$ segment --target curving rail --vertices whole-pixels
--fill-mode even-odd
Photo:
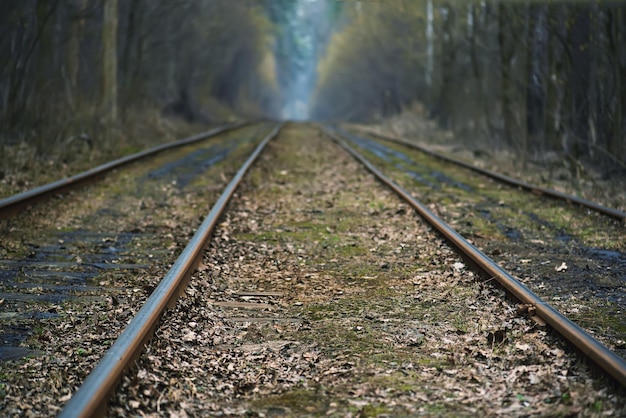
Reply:
[[[320,126],[324,132],[363,165],[383,183],[389,187],[408,203],[430,224],[436,229],[454,246],[458,249],[463,256],[472,262],[489,277],[494,279],[511,294],[521,302],[532,306],[536,315],[548,324],[583,353],[622,386],[626,388],[626,361],[598,341],[577,325],[568,319],[499,266],[433,213],[422,203],[410,195],[407,191],[387,177],[370,162],[327,127]]]
[[[22,209],[35,203],[51,197],[52,195],[76,188],[90,182],[94,182],[97,178],[114,169],[166,150],[179,147],[197,142],[206,139],[224,132],[240,128],[247,125],[252,122],[238,122],[221,126],[202,133],[173,142],[161,145],[136,153],[111,161],[70,177],[53,182],[0,200],[0,219],[7,218],[16,214]]]
[[[604,206],[591,201],[544,187],[531,184],[512,177],[479,167],[474,165],[439,153],[428,148],[399,137],[387,134],[383,134],[366,128],[357,128],[357,130],[372,136],[391,142],[403,145],[446,162],[454,164],[481,174],[513,186],[518,187],[539,194],[566,201],[595,211],[622,221],[626,223],[626,212]]]
[[[202,259],[203,251],[219,219],[244,176],[270,140],[277,136],[283,125],[278,123],[253,151],[227,186],[189,243],[163,279],[133,319],[72,397],[61,412],[60,417],[82,417],[101,416],[106,413],[106,403],[109,396],[121,379],[123,374],[140,354],[145,344],[151,337],[161,315],[167,308],[173,306],[186,287],[192,273]]]

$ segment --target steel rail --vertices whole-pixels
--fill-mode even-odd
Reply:
[[[625,222],[626,220],[626,212],[604,206],[588,200],[544,187],[531,184],[512,177],[479,167],[461,160],[439,153],[428,148],[399,137],[387,134],[383,134],[366,128],[354,128],[357,130],[384,140],[406,146],[443,161],[451,163],[487,176],[507,184],[525,189],[529,191],[569,202],[584,207]]]
[[[415,209],[419,214],[423,218],[436,229],[455,247],[489,277],[494,279],[520,302],[534,306],[536,314],[595,363],[622,386],[626,388],[626,361],[598,341],[577,325],[568,319],[498,265],[432,212],[422,203],[410,195],[410,193],[387,177],[377,168],[337,135],[326,127],[320,126],[324,132],[362,164],[382,182],[393,190]]]
[[[278,134],[283,125],[278,123],[254,150],[227,186],[201,225],[179,257],[136,315],[85,380],[79,389],[66,404],[58,417],[84,417],[101,416],[106,413],[106,402],[125,372],[139,355],[150,338],[159,321],[161,315],[167,307],[172,307],[187,285],[191,275],[202,258],[203,252],[219,219],[247,171],[255,161],[269,141]]]
[[[252,122],[239,122],[220,126],[203,133],[192,136],[176,141],[158,146],[123,157],[103,164],[70,177],[55,181],[0,200],[0,219],[7,218],[18,213],[22,209],[37,202],[48,198],[55,194],[76,188],[87,183],[95,181],[99,177],[108,172],[114,169],[146,157],[151,156],[163,151],[197,142],[230,130],[238,129],[247,125]]]

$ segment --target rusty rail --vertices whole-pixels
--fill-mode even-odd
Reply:
[[[372,136],[391,142],[406,146],[443,161],[451,163],[473,171],[513,186],[522,188],[535,193],[566,201],[595,211],[619,220],[626,223],[626,212],[604,206],[594,202],[575,196],[544,187],[531,184],[512,177],[479,167],[461,160],[450,157],[432,150],[428,148],[399,137],[387,134],[383,134],[366,128],[357,128],[357,130]]]
[[[543,300],[515,278],[508,273],[433,213],[422,203],[413,197],[403,188],[387,177],[370,162],[327,127],[321,126],[324,132],[363,165],[383,183],[389,187],[408,203],[430,224],[436,229],[461,253],[478,267],[486,276],[494,279],[512,295],[522,303],[532,305],[535,309],[536,315],[542,319],[595,363],[622,386],[626,388],[626,361],[598,341]]]
[[[21,210],[35,203],[51,197],[56,194],[77,188],[83,185],[93,182],[102,175],[115,169],[146,157],[151,156],[166,150],[187,145],[206,139],[224,132],[240,128],[249,124],[251,122],[236,122],[238,123],[228,124],[212,129],[206,132],[182,139],[171,143],[164,144],[108,162],[70,177],[53,182],[0,200],[0,219],[7,218],[16,214]]]
[[[146,302],[119,337],[105,354],[99,363],[68,402],[59,417],[89,417],[106,415],[106,402],[127,369],[131,367],[134,361],[141,353],[145,345],[151,337],[161,315],[167,307],[172,307],[187,286],[190,276],[202,259],[203,251],[209,240],[214,228],[244,176],[270,140],[278,134],[283,125],[278,123],[253,151],[227,186],[187,246]]]

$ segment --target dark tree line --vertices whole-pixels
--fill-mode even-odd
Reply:
[[[4,0],[0,4],[0,113],[2,141],[26,135],[32,130],[53,126],[58,130],[81,119],[98,120],[108,123],[122,120],[134,109],[167,107],[169,112],[178,113],[188,119],[213,119],[214,115],[202,109],[216,100],[241,113],[256,114],[270,113],[276,105],[269,21],[254,3],[218,0]]]
[[[317,115],[326,118],[338,115],[361,121],[397,113],[417,101],[423,104],[431,117],[469,142],[495,149],[504,148],[515,150],[523,157],[555,151],[573,159],[588,159],[622,169],[626,166],[626,127],[624,117],[626,106],[626,3],[615,1],[496,1],[468,2],[437,0],[414,1],[390,0],[377,5],[365,4],[352,12],[351,24],[336,36],[321,69],[323,82],[317,96]],[[341,88],[347,96],[339,96]]]

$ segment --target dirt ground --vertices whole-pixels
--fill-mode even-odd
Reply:
[[[400,416],[423,415],[462,416],[522,416],[624,414],[624,398],[611,390],[605,381],[592,378],[588,369],[555,338],[525,318],[490,285],[482,283],[442,241],[413,212],[314,129],[294,126],[286,128],[250,174],[244,190],[231,204],[228,217],[222,222],[186,297],[166,318],[152,345],[111,405],[114,416],[167,413],[177,416]]]
[[[346,138],[365,152],[372,161],[418,198],[427,204],[439,216],[529,287],[615,351],[622,355],[626,354],[626,318],[623,314],[626,310],[626,239],[623,222],[561,201],[543,197],[501,184],[484,176],[436,159],[404,146],[382,141],[374,141],[366,135],[341,131]]]
[[[452,250],[403,203],[314,128],[291,124],[272,142],[247,177],[242,191],[237,193],[183,299],[165,316],[150,345],[109,405],[111,416],[417,416],[618,416],[626,414],[626,398],[602,378],[598,378],[554,336],[525,317],[489,283],[478,279]],[[55,415],[111,342],[110,325],[125,323],[165,269],[152,269],[144,277],[148,286],[128,289],[122,298],[97,300],[88,311],[62,306],[71,321],[44,321],[36,337],[45,354],[4,365],[0,382],[1,409],[11,416]],[[177,226],[189,231],[193,222],[180,220]]]

